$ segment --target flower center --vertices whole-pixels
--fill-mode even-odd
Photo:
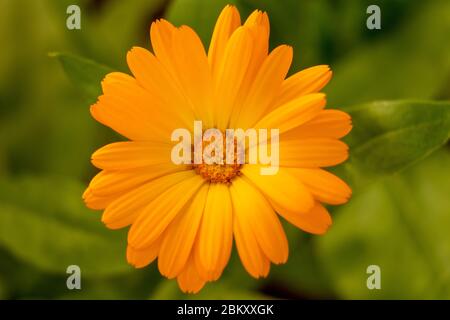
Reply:
[[[231,184],[232,179],[240,175],[240,170],[241,165],[237,164],[230,165],[226,164],[220,165],[222,164],[214,164],[210,165],[206,164],[200,164],[196,165],[193,165],[195,172],[203,178],[209,182],[216,183],[220,183]]]
[[[202,163],[198,164],[191,164],[196,173],[209,182],[214,183],[219,183],[230,184],[235,177],[240,175],[240,169],[242,165],[238,163],[238,151],[237,142],[234,138],[234,144],[230,147],[233,149],[234,147],[233,155],[233,159],[232,163],[228,163],[225,161],[226,157],[226,138],[224,133],[222,133],[222,140],[223,142],[221,150],[222,155],[216,155],[214,151],[209,155],[202,153]],[[202,140],[202,150],[204,150],[211,144],[215,141],[206,141]],[[220,157],[223,161],[223,164],[215,163],[211,163],[211,159],[219,159]]]

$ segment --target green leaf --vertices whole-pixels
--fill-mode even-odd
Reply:
[[[109,275],[133,270],[126,262],[125,255],[126,238],[123,232],[107,230],[100,222],[100,214],[85,208],[81,198],[83,187],[77,182],[65,179],[55,178],[33,178],[29,177],[10,181],[1,181],[0,186],[0,244],[18,258],[27,262],[45,271],[62,274],[66,272],[66,267],[73,264],[80,266],[83,276],[92,277],[103,275]]]
[[[397,99],[432,99],[437,97],[444,88],[450,72],[450,43],[447,38],[450,33],[450,20],[448,14],[450,10],[450,1],[438,0],[425,3],[410,14],[409,18],[399,30],[392,34],[388,34],[368,44],[349,53],[340,61],[332,66],[334,73],[334,78],[326,89],[330,105],[344,106],[376,100]],[[379,32],[385,32],[383,28]]]
[[[340,298],[351,299],[450,299],[450,235],[448,231],[450,227],[450,199],[448,195],[450,188],[450,155],[448,150],[443,150],[419,165],[408,170],[399,176],[392,177],[383,183],[374,185],[362,195],[354,199],[347,205],[339,208],[335,213],[334,225],[328,234],[316,239],[320,260]],[[369,290],[366,286],[367,277],[366,268],[370,265],[378,265],[381,269],[381,290]]]
[[[50,53],[49,55],[58,59],[61,63],[67,75],[74,84],[84,95],[88,100],[89,103],[93,103],[101,93],[101,82],[107,73],[114,71],[106,66],[97,63],[91,60],[68,53]]]
[[[353,129],[347,139],[350,149],[350,158],[340,169],[344,177],[351,185],[356,190],[363,186],[368,182],[374,179],[397,172],[423,158],[442,146],[448,141],[450,134],[450,102],[384,101],[356,106],[348,111],[352,117]]]

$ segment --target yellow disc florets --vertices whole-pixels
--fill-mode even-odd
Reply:
[[[193,164],[193,167],[196,173],[209,182],[214,183],[221,183],[230,184],[235,177],[240,175],[240,169],[242,165],[238,163],[238,151],[237,142],[234,138],[234,146],[233,159],[232,163],[227,163],[219,164],[217,163],[207,164],[211,162],[206,160],[204,154],[202,154],[202,163],[198,164]],[[224,133],[223,135],[223,143],[222,154],[220,158],[224,160],[226,159],[226,141]],[[206,148],[210,144],[214,142],[202,141],[202,149]],[[213,152],[212,157],[216,156]]]

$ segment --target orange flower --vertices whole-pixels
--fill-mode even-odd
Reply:
[[[127,54],[127,61],[133,76],[117,72],[108,74],[102,82],[103,94],[91,108],[93,118],[131,140],[107,145],[92,154],[92,163],[102,171],[93,178],[83,197],[88,207],[104,211],[101,219],[111,230],[129,226],[127,256],[128,262],[138,268],[146,266],[157,258],[160,273],[169,278],[177,278],[180,288],[186,292],[198,292],[206,282],[218,280],[228,262],[234,241],[244,268],[255,278],[268,276],[271,263],[285,263],[288,257],[288,242],[277,214],[301,229],[314,234],[324,234],[331,224],[331,217],[322,203],[335,205],[346,203],[352,192],[342,180],[321,168],[337,165],[348,158],[348,148],[340,139],[352,129],[349,114],[336,110],[325,110],[325,95],[319,92],[332,77],[328,66],[316,66],[294,74],[285,80],[292,58],[292,48],[283,44],[268,53],[269,21],[266,12],[254,11],[242,25],[236,7],[227,5],[219,16],[207,54],[196,32],[187,26],[175,27],[165,20],[153,22],[150,33],[154,53],[136,46]],[[259,164],[174,164],[171,160],[172,143],[171,134],[175,128],[186,128],[192,132],[194,120],[201,120],[206,128],[219,128],[223,133],[226,128],[278,128],[280,133],[278,173],[272,175],[261,175]]]

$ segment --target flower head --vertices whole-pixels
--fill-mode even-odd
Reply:
[[[110,229],[129,227],[127,257],[129,263],[140,269],[156,260],[161,274],[169,278],[175,278],[184,292],[198,292],[206,282],[217,280],[226,266],[232,250],[233,239],[244,268],[255,278],[268,276],[271,263],[286,263],[288,256],[288,243],[278,215],[304,231],[323,235],[331,224],[331,218],[323,204],[343,204],[350,198],[351,190],[342,180],[321,168],[337,165],[348,158],[348,148],[340,139],[351,130],[351,118],[342,111],[325,109],[325,95],[319,92],[331,78],[329,66],[318,66],[306,69],[286,78],[292,59],[292,47],[282,45],[269,52],[269,20],[266,12],[254,11],[242,25],[236,7],[227,5],[219,15],[207,53],[196,33],[187,26],[175,27],[164,19],[153,22],[150,33],[153,52],[137,47],[128,52],[127,60],[132,76],[117,72],[109,73],[102,82],[103,93],[91,108],[91,114],[98,121],[126,137],[129,141],[112,143],[101,148],[92,155],[92,163],[102,171],[93,178],[83,197],[88,207],[104,211],[101,219]],[[174,150],[173,131],[179,127],[195,134],[195,122],[200,120],[205,129],[215,128],[224,138],[228,129],[277,129],[280,141],[266,139],[266,150],[275,145],[280,160],[275,174],[261,174],[264,163],[255,163],[247,160],[254,146],[250,145],[239,151],[239,142],[231,148],[214,149],[213,158],[230,153],[231,163],[209,161],[200,153],[200,162],[173,163],[171,156]],[[214,141],[199,141],[204,151]],[[189,147],[196,148],[196,142],[191,141]],[[243,164],[236,159],[244,155]]]

